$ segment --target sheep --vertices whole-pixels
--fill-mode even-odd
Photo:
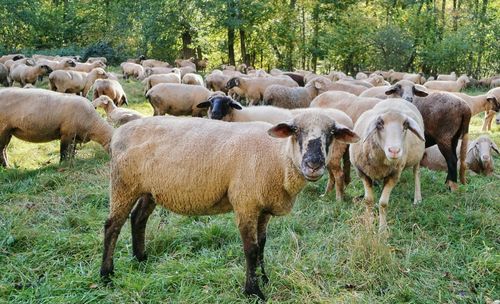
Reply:
[[[205,80],[205,84],[208,89],[214,91],[222,91],[226,93],[229,91],[225,88],[227,83],[230,79],[230,77],[225,75],[220,70],[220,74],[214,71],[212,73],[206,76]]]
[[[384,86],[374,87],[366,90],[359,95],[361,97],[373,97],[381,99],[391,98],[402,98],[408,101],[412,102],[414,96],[424,97],[428,95],[427,89],[420,85],[414,84],[413,82],[406,80],[402,80],[397,82],[391,86]]]
[[[269,73],[270,75],[274,76],[278,76],[283,74],[283,71],[277,68],[274,68],[270,70]]]
[[[39,143],[60,139],[60,160],[62,161],[74,155],[76,143],[95,141],[102,145],[104,149],[108,150],[113,130],[111,126],[101,119],[88,101],[82,97],[58,93],[40,89],[7,88],[0,91],[0,162],[3,167],[8,167],[6,150],[12,136],[25,141]]]
[[[333,71],[326,77],[333,82],[337,81],[341,79],[348,79],[348,77],[345,73],[338,71]]]
[[[76,67],[76,62],[72,59],[64,59],[60,61],[56,61],[44,59],[42,60],[37,61],[38,64],[44,64],[48,66],[53,70],[51,71],[60,70],[65,70],[70,69]]]
[[[478,174],[482,174],[490,177],[494,172],[494,164],[492,154],[493,151],[500,155],[499,149],[496,145],[488,136],[484,135],[469,143],[468,145],[465,163],[466,163],[468,169]],[[420,163],[421,166],[438,171],[447,171],[447,164],[445,159],[439,150],[437,146],[426,148],[424,156]]]
[[[496,79],[493,79],[490,84],[490,88],[493,88],[500,87],[500,78]]]
[[[324,92],[332,90],[333,91],[343,91],[348,92],[355,95],[359,95],[366,90],[367,90],[367,88],[362,86],[351,84],[338,82],[334,82],[330,81],[327,77],[318,76],[315,80],[315,85],[318,89],[318,94],[324,93]]]
[[[96,61],[92,63],[79,63],[77,62],[75,67],[74,68],[75,71],[84,72],[88,73],[92,71],[92,70],[96,68],[100,68],[105,69],[106,67],[106,65],[101,61]]]
[[[363,80],[368,78],[368,75],[362,72],[358,72],[355,77],[356,80]]]
[[[454,72],[452,72],[452,73],[448,75],[449,74],[438,74],[436,80],[439,81],[456,81],[457,79],[456,73]]]
[[[128,104],[127,96],[123,89],[123,88],[119,82],[115,80],[105,79],[96,79],[93,85],[94,90],[93,97],[94,100],[99,97],[103,95],[107,96],[113,101],[115,105],[120,106],[124,104]]]
[[[169,68],[170,66],[171,65],[167,62],[157,60],[153,59],[149,59],[147,60],[143,60],[141,63],[141,65],[145,68],[150,67],[148,68],[159,67],[164,67]]]
[[[197,85],[204,86],[203,76],[193,73],[186,73],[182,78],[182,83],[190,85]]]
[[[25,56],[21,54],[12,54],[8,55],[4,55],[0,57],[0,63],[4,64],[9,60],[16,61],[25,58]]]
[[[464,88],[466,84],[470,82],[469,77],[468,79],[467,75],[462,75],[455,81],[439,81],[441,80],[427,81],[424,85],[425,87],[429,89],[436,90],[452,92],[459,92]]]
[[[427,78],[427,81],[432,81],[436,79],[432,76],[431,76]],[[424,81],[424,83],[425,83],[425,82]]]
[[[93,100],[92,104],[96,109],[99,107],[103,108],[105,111],[109,122],[117,127],[134,120],[138,119],[143,118],[143,115],[136,111],[130,109],[126,109],[120,108],[116,106],[112,99],[105,95],[101,95],[103,96],[98,97]]]
[[[300,74],[296,73],[288,72],[283,73],[283,75],[289,76],[291,78],[301,87],[304,87],[305,85],[304,76]]]
[[[99,61],[100,61],[105,64],[109,63],[108,62],[106,57],[88,57],[87,61],[85,62],[88,63],[93,63]]]
[[[404,80],[408,80],[413,82],[416,84],[421,84],[421,85],[425,83],[425,79],[423,73],[412,74],[406,73],[403,77],[402,79]]]
[[[124,62],[120,64],[120,65],[123,75],[123,79],[127,79],[131,76],[137,79],[144,77],[144,69],[141,65],[134,63],[128,62]]]
[[[229,80],[226,85],[226,89],[230,89],[236,87],[242,90],[248,101],[250,106],[258,103],[262,98],[267,87],[274,84],[278,84],[291,87],[298,87],[298,84],[289,77],[287,76],[274,76],[276,77],[256,78],[252,78],[234,77]]]
[[[496,75],[491,77],[485,78],[480,79],[478,83],[480,86],[491,87],[491,82],[497,79],[500,79],[500,75]]]
[[[196,70],[203,71],[205,71],[208,65],[208,59],[206,58],[202,58],[204,59],[195,59]]]
[[[392,70],[393,69],[389,70],[389,75],[387,79],[390,83],[394,83],[403,80],[403,78],[406,73],[400,72],[395,72],[396,71]]]
[[[81,94],[84,96],[86,96],[96,79],[108,79],[108,74],[101,68],[97,68],[88,73],[80,72],[76,71],[72,71],[60,70],[52,72],[49,76],[49,85],[51,90],[63,93],[68,93]]]
[[[381,86],[385,85],[385,83],[384,78],[380,75],[375,74],[371,74],[368,78],[363,81],[365,81],[369,83],[373,86]]]
[[[196,72],[196,67],[195,62],[194,64],[191,60],[177,59],[176,58],[175,63],[176,67],[180,68],[185,67],[189,67],[193,69],[195,70],[192,72]]]
[[[342,84],[353,85],[362,86],[366,88],[370,88],[374,87],[372,84],[364,80],[353,80],[341,79],[334,83]]]
[[[177,70],[178,72],[179,73],[171,72],[173,73],[163,74],[156,74],[146,77],[142,82],[145,86],[145,93],[154,86],[160,83],[174,83],[181,84],[180,71],[176,68],[172,70]]]
[[[414,203],[419,203],[421,199],[419,164],[425,151],[424,138],[424,124],[422,116],[414,105],[402,99],[380,101],[373,109],[362,114],[354,126],[354,132],[362,137],[363,141],[352,144],[350,148],[350,158],[364,186],[364,199],[369,223],[372,223],[372,211],[374,202],[373,187],[373,182],[377,180],[383,180],[383,188],[379,203],[379,232],[385,232],[387,228],[386,216],[390,193],[398,181],[403,169],[413,167],[415,186]]]
[[[22,88],[25,84],[29,83],[34,85],[36,82],[39,76],[47,75],[51,73],[52,71],[50,67],[46,65],[42,64],[38,64],[34,66],[29,66],[22,64],[15,66],[10,72],[9,76],[13,83],[15,82],[19,82]]]
[[[378,75],[382,76],[385,80],[388,80],[391,72],[393,72],[393,70],[388,71],[384,71],[378,70],[376,71],[374,71],[370,76],[374,75]]]
[[[0,82],[3,86],[8,87],[10,86],[9,74],[7,69],[4,64],[0,63]]]
[[[127,59],[127,61],[125,62],[138,64],[140,65],[142,61],[146,60],[146,57],[143,55],[141,55],[137,58],[131,58]]]
[[[171,115],[183,115],[202,116],[207,112],[203,109],[197,108],[197,105],[203,101],[205,101],[214,93],[201,86],[195,86],[183,84],[162,83],[153,87],[146,93],[146,97],[154,109],[154,115],[157,116],[163,115],[167,113]]]
[[[491,124],[496,112],[500,112],[500,88],[495,88],[482,95],[465,97],[460,95],[460,93],[453,93],[462,98],[470,105],[475,104],[474,108],[472,108],[473,115],[477,114],[479,110],[479,112],[484,109],[486,112],[483,122],[482,131],[485,132],[491,130]]]
[[[6,65],[5,66],[9,72],[13,70],[16,66],[20,65],[35,66],[36,64],[34,60],[30,58],[21,58],[23,59],[15,60],[7,60],[4,65]]]
[[[304,87],[291,87],[280,85],[271,85],[268,87],[266,89],[263,96],[263,105],[272,105],[278,107],[290,109],[299,108],[304,108],[309,107],[310,102],[318,95],[319,88],[315,85],[320,80],[316,79],[306,84],[308,85]]]
[[[131,212],[133,254],[140,262],[146,259],[144,239],[147,220],[157,203],[173,212],[185,215],[219,214],[234,211],[237,225],[240,231],[246,260],[246,280],[244,292],[249,295],[255,295],[265,301],[265,297],[260,289],[255,269],[260,265],[263,282],[268,281],[264,266],[264,252],[267,224],[272,215],[276,216],[288,214],[291,210],[297,195],[309,181],[316,181],[320,179],[331,156],[332,143],[336,141],[355,142],[360,138],[346,127],[339,124],[330,116],[319,111],[307,111],[299,114],[289,121],[273,125],[261,122],[241,123],[231,123],[195,118],[175,118],[153,117],[133,121],[117,129],[111,143],[110,212],[104,227],[103,257],[100,272],[103,281],[109,281],[114,271],[113,254],[121,228]],[[133,208],[139,198],[138,206]],[[198,178],[193,182],[193,176]]]

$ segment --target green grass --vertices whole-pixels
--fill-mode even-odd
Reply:
[[[183,217],[157,207],[148,224],[147,237],[148,262],[139,263],[131,257],[130,225],[126,223],[118,241],[115,257],[116,273],[113,286],[107,287],[101,283],[98,275],[101,257],[103,226],[108,210],[109,156],[94,142],[79,147],[76,160],[58,165],[58,142],[32,144],[13,139],[8,151],[12,168],[0,171],[0,302],[5,303],[246,303],[250,301],[242,294],[245,267],[242,247],[232,214],[204,217]],[[413,179],[410,172],[405,172],[391,197],[388,215],[390,234],[387,240],[380,240],[377,235],[363,226],[363,204],[351,202],[353,198],[363,194],[363,186],[357,177],[347,189],[347,202],[335,202],[334,195],[319,198],[326,184],[326,177],[317,183],[308,185],[298,199],[291,215],[271,219],[266,250],[267,266],[271,281],[263,290],[273,303],[482,303],[500,298],[500,198],[498,178],[468,175],[469,184],[452,193],[447,191],[444,184],[445,174],[422,169],[422,203],[417,206],[412,205]],[[134,81],[122,81],[131,101],[131,107],[151,116],[152,110],[143,97],[142,85]],[[478,136],[482,120],[477,116],[472,121],[471,137]],[[494,125],[493,138],[500,145],[500,128]]]

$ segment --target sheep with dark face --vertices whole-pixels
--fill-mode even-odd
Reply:
[[[401,80],[391,86],[384,86],[374,87],[367,90],[363,92],[358,96],[363,97],[375,97],[380,99],[395,98],[402,98],[412,103],[414,96],[423,97],[428,95],[427,89],[420,85],[416,84],[411,81],[407,80]]]

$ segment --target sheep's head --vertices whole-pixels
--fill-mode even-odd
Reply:
[[[497,120],[495,120],[497,125],[500,125],[500,111],[498,114],[497,112],[496,119]]]
[[[64,65],[67,67],[75,67],[76,65],[75,61],[72,59],[66,59]]]
[[[238,87],[240,85],[240,81],[241,81],[239,77],[234,77],[232,78],[228,81],[226,85],[226,89],[230,89],[234,87]]]
[[[473,157],[479,162],[484,170],[485,175],[492,175],[494,170],[493,166],[492,151],[497,152],[495,153],[500,154],[499,148],[496,145],[489,137],[485,136],[481,136],[475,140],[472,145],[469,146],[467,153],[473,153]]]
[[[15,61],[25,58],[25,56],[23,55],[16,55],[12,57],[12,60]]]
[[[197,105],[198,108],[208,108],[208,117],[211,119],[219,120],[223,120],[233,109],[239,110],[243,110],[240,104],[231,98],[223,95],[225,93],[219,92],[223,94],[212,95],[208,100]]]
[[[336,140],[348,143],[358,142],[359,138],[352,130],[345,126],[336,122],[332,117],[320,109],[315,109],[311,108],[299,111],[291,120],[277,124],[267,131],[269,135],[276,138],[289,138],[288,152],[295,166],[308,181],[316,181],[321,178],[325,170],[326,166],[330,161],[333,148],[333,142]]]
[[[410,81],[406,80],[401,80],[396,83],[389,88],[384,94],[388,95],[393,98],[402,98],[410,102],[414,102],[413,101],[414,96],[425,97],[429,94],[424,87],[420,85],[417,85]]]
[[[97,98],[92,101],[92,104],[96,110],[99,107],[106,108],[108,104],[112,103],[112,101],[109,97],[105,95],[101,95],[101,96]]]
[[[489,104],[490,104],[491,110],[496,112],[500,112],[500,88],[497,88],[490,90],[487,94],[486,98]]]
[[[419,138],[420,140],[425,141],[424,136],[424,131],[415,120],[408,116],[398,112],[386,112],[373,119],[370,123],[365,133],[364,141],[372,137],[378,147],[380,147],[384,152],[387,159],[393,161],[400,159],[403,153],[405,138],[407,134],[407,130],[409,130]]]
[[[457,82],[462,83],[465,85],[469,83],[470,81],[469,77],[468,76],[464,74],[465,75],[461,75],[457,80]]]
[[[42,72],[42,73],[46,75],[51,73],[53,70],[47,65],[44,64],[40,66],[40,68]]]

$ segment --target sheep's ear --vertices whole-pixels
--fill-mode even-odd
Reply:
[[[231,102],[229,105],[231,107],[238,110],[242,110],[242,109],[241,105],[236,102],[232,101]]]
[[[385,93],[387,95],[391,95],[397,93],[399,89],[400,89],[398,85],[394,85],[390,87]]]
[[[368,128],[368,131],[363,141],[364,142],[376,132],[379,130],[382,130],[384,126],[384,122],[382,118],[379,116],[373,121],[371,123]]]
[[[413,118],[407,117],[406,121],[404,123],[404,127],[409,130],[417,136],[420,140],[425,142],[425,137],[421,128]]]
[[[493,142],[491,142],[491,146],[492,150],[493,150],[498,154],[500,155],[500,152],[498,146]]]
[[[209,108],[211,106],[211,102],[209,101],[205,101],[200,103],[197,105],[197,108]]]
[[[336,140],[349,144],[358,142],[360,139],[360,137],[350,129],[347,127],[341,124],[337,123],[332,130],[332,134],[333,134]]]
[[[290,136],[294,134],[296,130],[296,128],[292,125],[289,123],[287,123],[283,122],[285,123],[280,123],[274,126],[270,129],[268,130],[268,134],[273,137],[278,138],[285,138]]]
[[[421,85],[415,85],[413,88],[414,95],[415,95],[419,97],[424,97],[428,96],[428,93],[425,87]]]
[[[495,104],[497,101],[496,97],[492,94],[488,94],[486,98],[486,100],[494,105],[495,105]]]
[[[123,96],[122,98],[123,102],[124,105],[125,103],[128,107],[128,101],[126,97],[127,96]]]

